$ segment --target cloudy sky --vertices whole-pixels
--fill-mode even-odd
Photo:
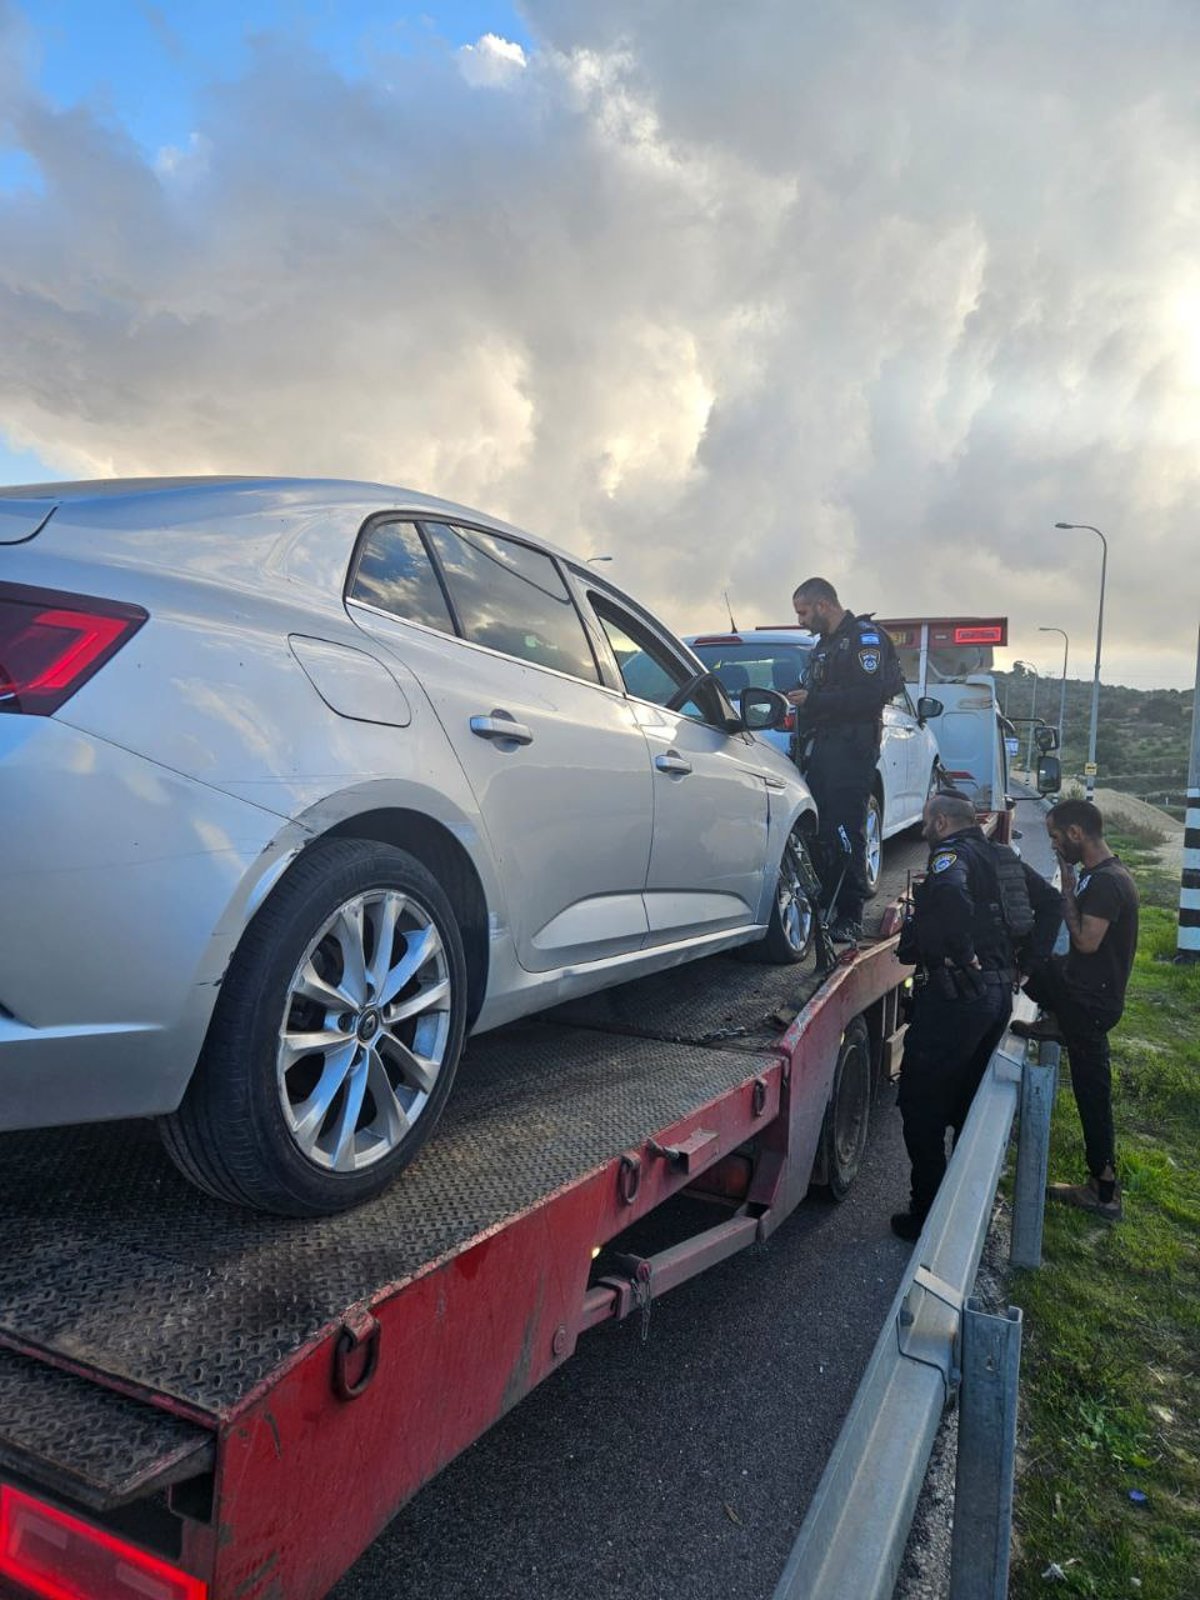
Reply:
[[[1097,523],[1110,538],[1104,679],[1147,687],[1191,684],[1200,611],[1200,7],[1192,0],[925,0],[495,0],[448,0],[426,8],[337,0],[0,0],[0,481],[212,471],[366,477],[430,490],[506,516],[582,553],[612,554],[610,574],[685,632],[721,625],[728,588],[739,623],[787,619],[793,582],[820,571],[857,610],[1010,615],[1015,654],[1057,674],[1062,645],[1041,623],[1070,632],[1073,675],[1091,676],[1101,548],[1093,533],[1054,533],[1055,520]]]

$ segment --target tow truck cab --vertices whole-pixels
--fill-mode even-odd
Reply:
[[[995,648],[1007,646],[1007,619],[1002,617],[910,617],[894,619],[877,619],[893,640],[911,694],[915,701],[931,696],[943,706],[934,724],[945,778],[973,799],[977,811],[1005,813],[1008,784],[1008,755],[1005,739],[1006,724],[999,707],[992,670]]]

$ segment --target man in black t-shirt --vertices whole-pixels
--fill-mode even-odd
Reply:
[[[1021,1036],[1063,1042],[1070,1060],[1072,1084],[1083,1129],[1089,1176],[1086,1185],[1051,1184],[1050,1196],[1114,1222],[1121,1217],[1120,1187],[1116,1177],[1108,1033],[1120,1019],[1138,937],[1138,894],[1132,878],[1105,841],[1100,810],[1085,800],[1060,801],[1047,815],[1047,829],[1061,867],[1065,920],[1070,942],[1067,955],[1053,957],[1030,977],[1024,989],[1048,1014],[1032,1024],[1014,1023],[1012,1031]]]

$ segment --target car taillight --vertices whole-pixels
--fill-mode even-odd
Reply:
[[[148,613],[140,606],[0,582],[0,711],[50,716],[96,672],[147,621]]]
[[[9,1486],[0,1486],[0,1576],[16,1581],[32,1595],[48,1600],[86,1600],[102,1596],[107,1600],[206,1600],[208,1585],[129,1543]]]
[[[786,714],[781,726],[782,731],[790,733],[795,731],[796,721],[795,710],[791,709]]]

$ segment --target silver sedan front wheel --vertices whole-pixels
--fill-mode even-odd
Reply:
[[[883,841],[883,815],[881,802],[877,793],[872,792],[868,800],[865,828],[865,876],[868,897],[874,896],[878,890],[882,869]]]
[[[445,1061],[451,1021],[451,977],[446,952],[436,925],[422,905],[398,890],[383,888],[353,897],[336,909],[312,938],[290,981],[276,1060],[277,1082],[285,1121],[302,1155],[318,1166],[347,1174],[373,1165],[397,1147],[426,1108]]]
[[[810,949],[815,929],[815,913],[806,891],[798,855],[805,846],[797,829],[787,840],[779,866],[774,903],[767,934],[758,946],[752,947],[758,958],[779,965],[795,964],[804,960]]]

